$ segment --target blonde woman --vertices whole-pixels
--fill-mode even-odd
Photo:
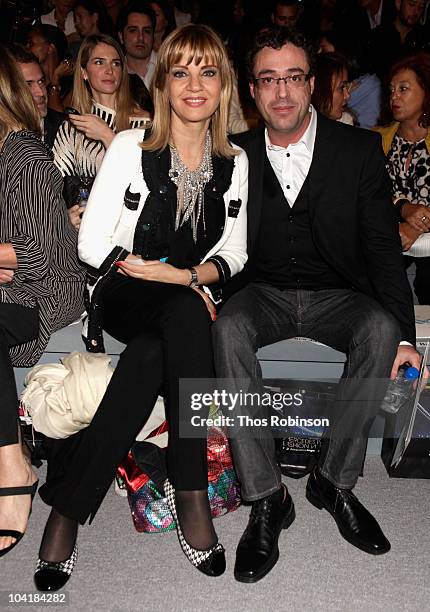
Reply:
[[[127,345],[91,425],[67,443],[76,445],[76,453],[63,453],[67,461],[53,466],[52,479],[40,491],[45,502],[53,506],[43,537],[35,580],[39,590],[55,590],[66,583],[75,564],[77,525],[94,516],[112,481],[117,468],[152,409],[161,387],[165,398],[169,432],[165,491],[172,513],[176,517],[179,540],[188,559],[207,576],[219,576],[225,569],[224,551],[213,528],[207,494],[206,432],[196,439],[180,436],[179,422],[191,423],[191,407],[179,403],[179,380],[214,378],[210,323],[216,316],[215,297],[222,285],[243,268],[246,258],[247,159],[244,152],[227,141],[227,119],[231,88],[231,70],[222,42],[208,26],[188,25],[172,32],[161,45],[154,80],[155,115],[151,131],[131,130],[120,133],[110,145],[92,191],[79,236],[79,257],[93,269],[87,338],[88,349],[98,351],[103,349],[102,328]],[[199,416],[207,417],[207,409],[200,410]]]
[[[59,128],[53,147],[54,161],[65,179],[65,198],[67,206],[71,209],[71,217],[75,225],[79,225],[79,216],[85,209],[77,205],[83,199],[87,199],[92,184],[103,159],[105,151],[114,138],[116,132],[145,125],[149,119],[149,113],[137,106],[131,96],[127,71],[125,67],[125,59],[119,43],[107,35],[98,34],[89,36],[82,42],[78,55],[75,68],[73,92],[69,117]]]
[[[40,140],[40,118],[29,89],[16,63],[5,48],[0,48],[0,484],[0,557],[9,552],[24,535],[38,478],[25,460],[19,440],[18,429],[18,401],[12,366],[30,366],[36,363],[43,352],[52,332],[76,320],[83,311],[84,273],[78,262],[76,251],[76,236],[68,221],[61,193],[62,179],[53,163],[50,151]]]

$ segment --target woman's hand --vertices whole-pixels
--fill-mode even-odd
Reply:
[[[208,311],[211,317],[212,321],[215,321],[217,317],[217,314],[215,305],[208,295],[203,290],[198,287],[194,287],[193,290],[195,291],[201,296],[205,303]]]
[[[81,216],[85,209],[85,206],[81,206],[77,204],[68,209],[68,213],[69,219],[74,228],[79,229],[81,222]]]
[[[402,205],[401,215],[404,221],[405,221],[414,229],[421,233],[429,231],[430,227],[430,209],[422,204],[409,204],[411,203]]]
[[[399,224],[399,232],[402,244],[402,250],[405,251],[409,250],[417,239],[423,232],[415,229],[408,223],[404,222]]]
[[[69,118],[73,126],[78,130],[84,133],[86,137],[95,140],[101,141],[106,149],[113,139],[115,134],[103,119],[92,114],[76,115],[70,113]]]
[[[14,270],[9,269],[5,268],[0,268],[0,285],[12,282],[14,275]]]
[[[142,260],[142,258],[132,255],[128,255],[126,260],[115,263],[122,273],[134,278],[148,281],[152,281],[175,284],[188,285],[191,279],[190,270],[177,268],[167,263],[160,262],[159,260]]]

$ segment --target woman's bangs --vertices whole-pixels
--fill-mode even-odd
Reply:
[[[195,36],[190,40],[186,40],[178,41],[177,49],[172,49],[171,60],[171,65],[169,69],[174,65],[184,65],[188,66],[192,63],[199,66],[203,61],[205,65],[221,67],[221,54],[219,48],[213,42],[202,36]]]

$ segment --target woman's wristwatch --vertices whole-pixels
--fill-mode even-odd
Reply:
[[[191,279],[188,285],[190,288],[194,288],[198,286],[199,285],[197,272],[195,268],[194,267],[190,267],[189,270],[191,274]]]

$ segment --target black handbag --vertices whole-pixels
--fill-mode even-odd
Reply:
[[[390,477],[405,478],[430,478],[430,386],[428,385],[422,392],[420,396],[410,442],[397,464],[392,464],[399,442],[403,440],[405,428],[410,420],[411,406],[408,402],[396,415],[386,415],[381,455],[383,462]]]

